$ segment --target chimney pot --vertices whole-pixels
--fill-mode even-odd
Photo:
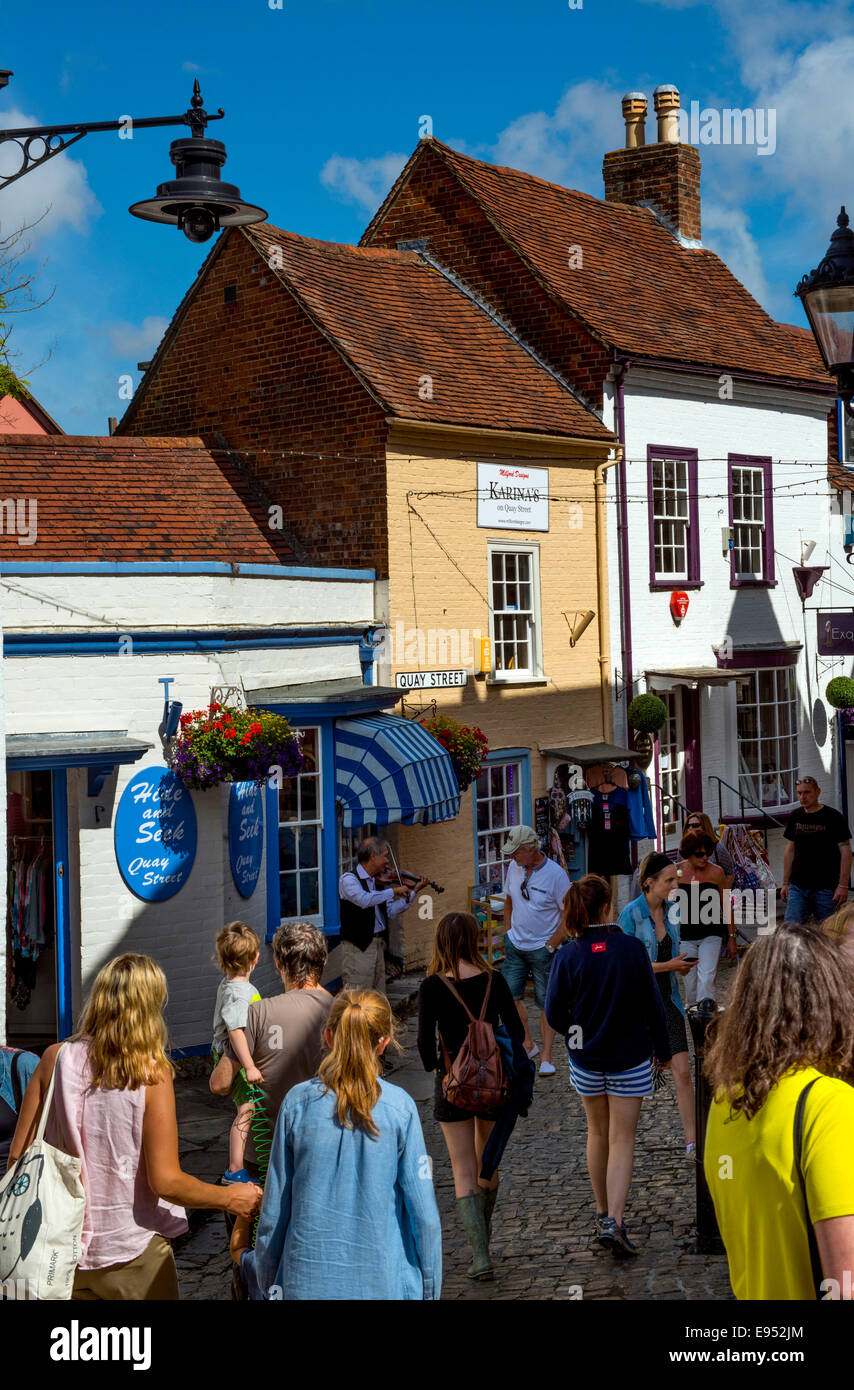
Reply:
[[[658,143],[679,143],[678,114],[680,103],[679,92],[677,88],[669,83],[654,88],[654,105],[658,120]]]
[[[641,147],[645,145],[645,119],[647,111],[647,99],[643,93],[632,92],[625,95],[622,99],[622,112],[626,127],[626,139],[625,148],[630,149]]]

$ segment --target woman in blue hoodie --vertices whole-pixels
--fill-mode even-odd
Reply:
[[[570,940],[555,956],[546,997],[546,1016],[550,1025],[565,1036],[569,1053],[570,1079],[583,1101],[588,1125],[587,1164],[596,1204],[597,1240],[619,1257],[636,1255],[637,1249],[627,1236],[623,1217],[632,1175],[635,1135],[643,1097],[652,1093],[652,1057],[669,1066],[670,1054],[664,1008],[643,943],[623,933],[612,917],[610,886],[598,875],[587,875],[571,885],[565,899],[564,926]]]

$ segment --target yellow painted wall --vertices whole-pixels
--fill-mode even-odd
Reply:
[[[562,611],[598,610],[593,469],[607,454],[569,457],[566,442],[558,449],[539,443],[526,455],[507,445],[507,461],[549,470],[549,532],[529,532],[477,527],[477,460],[495,463],[496,441],[478,446],[478,440],[398,433],[387,455],[387,489],[389,513],[389,589],[393,671],[418,669],[418,664],[396,650],[396,624],[402,623],[411,643],[413,630],[478,630],[489,636],[487,541],[539,544],[543,682],[504,686],[469,679],[466,689],[406,694],[408,707],[432,701],[462,722],[482,727],[491,749],[530,748],[531,799],[547,793],[545,760],[537,748],[594,742],[603,738],[597,619],[589,625],[573,650],[569,644],[569,627]],[[433,918],[422,920],[415,905],[398,920],[403,930],[391,938],[408,969],[422,966],[429,956],[436,922],[443,913],[467,908],[467,889],[476,882],[472,788],[463,794],[460,815],[453,821],[427,827],[401,827],[388,833],[402,866],[430,877],[446,888],[440,898],[432,894]],[[424,662],[421,669],[437,669],[455,664],[450,659]],[[581,527],[570,528],[571,507],[581,507]],[[533,805],[522,808],[527,821],[533,818]]]

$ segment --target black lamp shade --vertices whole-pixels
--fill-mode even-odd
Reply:
[[[246,225],[266,220],[266,210],[242,201],[239,187],[221,181],[220,170],[226,159],[226,150],[222,142],[204,137],[190,137],[171,142],[170,156],[176,167],[177,178],[157,186],[157,197],[131,205],[129,212],[145,220],[175,224],[194,241],[205,241],[219,228],[235,225]]]
[[[849,225],[849,219],[843,206],[825,258],[816,269],[804,276],[795,292],[801,299],[827,370],[837,378],[843,394],[850,394],[854,388],[854,234]]]

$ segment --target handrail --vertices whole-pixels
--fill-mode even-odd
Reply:
[[[733,786],[717,775],[710,775],[709,780],[718,782],[719,814],[719,824],[723,821],[721,788],[725,787],[739,797],[742,819],[744,819],[744,810],[745,802],[754,809],[760,812],[764,819],[781,828],[785,828],[785,824],[773,816],[743,793],[741,789]]]
[[[688,819],[693,814],[685,804],[677,797],[670,793],[665,791],[661,785],[649,780],[650,787],[655,789],[661,793],[662,811],[662,815],[664,814],[663,807],[663,802],[666,800],[672,804],[674,803],[684,811],[684,819]]]

